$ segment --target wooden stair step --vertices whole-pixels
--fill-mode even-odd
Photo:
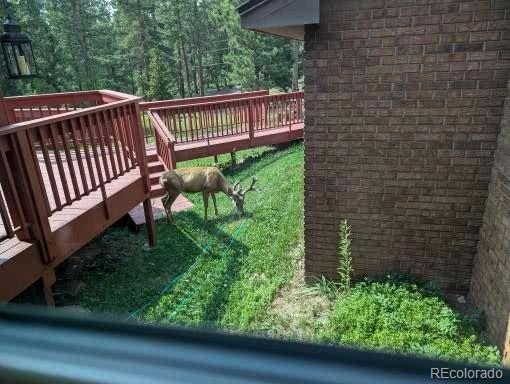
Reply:
[[[146,153],[147,161],[150,162],[154,162],[159,161],[159,159],[156,151],[154,150],[148,150]]]
[[[158,184],[151,186],[151,197],[154,198],[161,197],[165,195],[166,193],[166,191]]]
[[[154,161],[156,162],[150,162],[148,165],[149,173],[153,173],[160,172],[164,171],[165,169],[164,165],[160,162],[158,161]]]
[[[161,176],[166,172],[162,171],[160,172],[156,172],[152,173],[152,171],[149,176],[150,178],[150,184],[153,185],[159,185],[159,180]]]

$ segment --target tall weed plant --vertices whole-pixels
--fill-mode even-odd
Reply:
[[[346,219],[343,219],[339,226],[339,263],[338,272],[340,279],[339,287],[340,291],[345,292],[349,291],[351,287],[351,276],[353,272],[352,264],[351,243],[351,228]]]

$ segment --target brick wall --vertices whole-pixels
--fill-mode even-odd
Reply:
[[[305,140],[305,267],[307,276],[335,276],[337,265],[337,226],[341,218],[349,218],[353,228],[353,257],[355,272],[359,275],[398,271],[437,281],[449,290],[464,291],[468,289],[488,187],[510,69],[510,1],[382,0],[321,0],[321,20],[319,28],[307,27],[305,49],[305,89],[306,117]]]
[[[478,254],[475,260],[470,294],[472,299],[485,314],[489,333],[504,351],[506,360],[510,365],[510,100],[508,98],[501,127],[489,191],[478,248]]]

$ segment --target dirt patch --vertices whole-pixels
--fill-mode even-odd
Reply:
[[[328,298],[320,294],[308,292],[304,277],[304,249],[302,243],[291,251],[294,257],[294,272],[293,277],[290,282],[279,291],[272,304],[268,312],[265,327],[268,333],[273,336],[292,339],[305,340],[313,340],[318,328],[322,328],[331,309],[332,304]]]

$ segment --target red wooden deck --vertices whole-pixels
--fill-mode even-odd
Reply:
[[[203,100],[194,104],[163,106],[156,106],[150,105],[145,107],[153,129],[158,157],[170,170],[178,166],[176,162],[268,145],[272,145],[297,140],[303,138],[304,128],[304,92],[294,92],[288,94],[266,95],[259,95],[231,100],[221,100],[217,101]]]
[[[86,244],[143,201],[149,232],[149,243],[154,243],[154,232],[150,196],[149,172],[139,114],[139,98],[110,91],[92,91],[65,94],[32,96],[0,99],[0,235],[0,301],[10,300],[38,279],[42,279],[47,303],[53,303],[51,287],[55,280],[54,268],[73,253]]]
[[[150,103],[139,103],[139,98],[110,91],[85,92],[0,99],[0,301],[8,301],[41,278],[48,303],[52,303],[51,286],[55,282],[54,267],[93,239],[128,212],[137,225],[147,221],[150,244],[154,242],[153,217],[160,218],[165,214],[159,198],[165,193],[158,184],[158,178],[165,170],[174,168],[181,161],[296,140],[303,137],[304,105],[302,92],[269,96],[267,91]],[[146,148],[140,123],[140,111],[148,116],[155,139],[155,148]],[[181,196],[171,208],[175,212],[189,208],[191,203]]]
[[[254,132],[252,139],[248,133],[244,133],[234,134],[230,136],[215,138],[208,140],[203,139],[189,143],[179,143],[174,146],[175,151],[176,161],[182,161],[222,154],[245,149],[270,145],[274,145],[297,140],[303,138],[304,127],[304,123],[296,123],[289,127],[268,129]]]

